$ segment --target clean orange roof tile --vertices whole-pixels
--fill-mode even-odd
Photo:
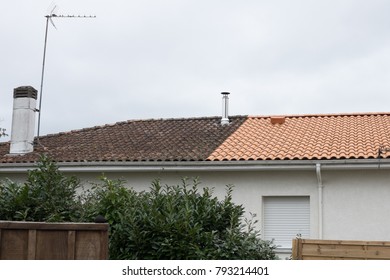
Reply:
[[[367,114],[324,115],[296,116],[285,116],[281,122],[277,121],[271,117],[250,117],[224,142],[223,151],[235,149],[237,145],[237,139],[241,139],[241,149],[233,155],[229,154],[228,160],[243,158],[247,160],[252,157],[274,160],[311,159],[342,159],[373,158],[378,156],[380,146],[390,147],[390,115],[385,113]],[[208,157],[212,160],[218,157],[218,149]],[[389,156],[382,153],[383,158]]]

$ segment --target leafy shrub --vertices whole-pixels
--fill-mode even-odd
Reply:
[[[233,187],[228,186],[224,200],[218,200],[209,188],[201,188],[197,180],[190,184],[184,179],[181,185],[175,186],[161,185],[160,181],[154,181],[149,191],[137,192],[124,186],[124,182],[120,180],[110,180],[105,177],[90,189],[77,195],[81,188],[80,181],[75,177],[68,177],[61,173],[55,163],[46,156],[42,156],[34,170],[29,171],[27,181],[21,184],[6,180],[0,183],[0,220],[18,220],[56,222],[72,221],[93,222],[98,215],[103,215],[110,225],[110,259],[276,259],[272,242],[261,240],[258,232],[254,227],[256,220],[243,218],[244,210],[243,205],[237,205],[232,202]]]
[[[271,242],[260,240],[258,232],[254,230],[254,222],[246,219],[246,227],[241,222],[245,209],[240,205],[235,205],[232,201],[232,187],[228,187],[226,197],[221,201],[212,196],[212,192],[208,187],[199,192],[199,184],[195,181],[190,187],[184,179],[182,185],[176,186],[161,185],[159,181],[153,182],[150,191],[138,193],[131,189],[124,187],[122,181],[113,181],[103,178],[101,184],[95,185],[86,198],[85,218],[92,219],[98,215],[104,215],[111,225],[110,244],[110,259],[275,259],[274,247]]]
[[[24,184],[20,184],[7,180],[0,183],[0,219],[5,220],[41,221],[52,222],[75,221],[80,219],[82,207],[81,202],[78,198],[77,190],[80,186],[79,180],[75,177],[67,177],[61,173],[55,163],[48,156],[42,156],[37,164],[37,168],[29,171],[27,180]]]

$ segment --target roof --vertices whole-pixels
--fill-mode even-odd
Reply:
[[[384,150],[390,146],[390,113],[368,113],[362,114],[271,116],[232,116],[229,125],[220,125],[220,117],[170,119],[135,120],[44,136],[39,137],[41,146],[35,146],[34,152],[21,156],[9,156],[9,143],[0,143],[0,163],[13,163],[32,162],[36,161],[41,153],[49,153],[57,162],[84,162],[127,161],[133,162],[142,161],[246,161],[285,160],[362,159],[378,158],[379,150],[383,146],[381,157],[385,158],[390,157]]]

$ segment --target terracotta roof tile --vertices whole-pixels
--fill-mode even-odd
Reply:
[[[140,120],[121,122],[115,124],[100,126],[40,137],[40,142],[45,148],[45,151],[39,146],[34,147],[34,152],[23,156],[8,156],[9,148],[9,143],[0,143],[0,162],[4,163],[11,162],[33,162],[37,160],[41,152],[47,152],[56,160],[62,162],[107,161],[192,161],[204,160],[229,136],[246,120],[245,116],[231,117],[231,123],[226,126],[220,126],[220,118],[216,117],[204,118],[172,119]]]
[[[277,117],[253,116],[248,118],[244,124],[227,139],[220,148],[210,155],[209,160],[218,160],[222,157],[228,160],[236,160],[240,159],[249,160],[254,159],[260,160],[335,159],[374,158],[378,156],[378,151],[381,146],[390,147],[390,115],[386,113],[362,114],[293,116]],[[233,156],[229,153],[227,157],[219,154],[221,150],[225,152],[230,150],[236,152]],[[385,153],[382,157],[389,157]]]
[[[52,155],[55,160],[65,162],[112,161],[131,161],[135,162],[148,161],[204,161],[283,160],[343,159],[376,158],[380,147],[390,148],[390,113],[367,113],[361,114],[327,115],[271,116],[241,116],[231,117],[231,124],[222,126],[219,117],[201,118],[144,120],[120,122],[113,124],[49,135],[39,138],[45,149],[37,145],[34,152],[23,156],[8,156],[9,143],[0,143],[0,163],[31,162],[36,161],[40,153],[46,152]],[[382,152],[381,157],[390,157],[390,152]]]

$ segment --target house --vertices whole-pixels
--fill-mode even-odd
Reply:
[[[228,116],[227,111],[227,95],[224,94],[224,116],[197,118],[133,120],[43,136],[39,137],[39,144],[34,145],[32,139],[23,140],[21,136],[11,136],[11,142],[0,143],[0,177],[21,180],[43,152],[50,154],[57,162],[63,172],[76,175],[85,182],[94,182],[103,173],[110,178],[123,178],[131,188],[142,190],[149,188],[152,180],[159,178],[163,183],[176,184],[184,177],[199,177],[203,185],[215,188],[215,194],[222,197],[225,193],[225,186],[232,183],[235,187],[233,195],[236,202],[245,206],[246,211],[257,214],[262,237],[266,239],[274,239],[280,255],[289,256],[291,252],[291,240],[297,236],[320,239],[365,240],[390,240],[390,221],[388,217],[390,210],[390,113],[332,114],[322,115],[256,116]],[[34,98],[33,94],[16,95],[16,99]],[[25,114],[33,114],[31,110]]]

